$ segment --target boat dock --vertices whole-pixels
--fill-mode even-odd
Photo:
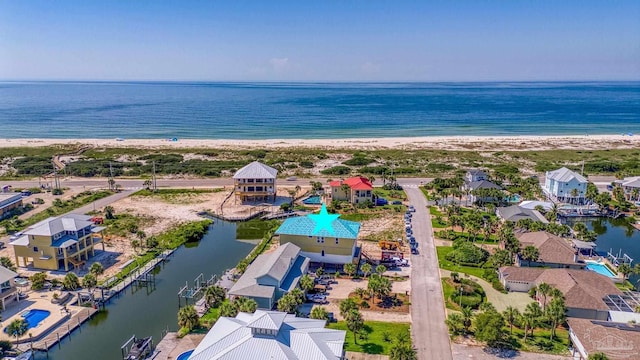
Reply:
[[[66,337],[70,337],[73,331],[77,329],[81,330],[81,325],[95,314],[99,310],[95,308],[86,308],[79,311],[79,312],[68,318],[57,326],[55,331],[50,332],[41,339],[36,341],[31,342],[30,347],[32,350],[46,352],[56,344],[60,345],[61,340]],[[29,339],[25,339],[20,342],[25,343],[30,341]]]

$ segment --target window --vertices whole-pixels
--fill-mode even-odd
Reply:
[[[34,245],[33,250],[34,252],[38,252],[38,247],[35,247]]]
[[[336,245],[339,244],[339,238],[335,238],[335,243]]]
[[[317,243],[324,243],[324,237],[317,237]]]
[[[323,249],[321,252],[321,256],[324,257],[325,256],[325,252]]]

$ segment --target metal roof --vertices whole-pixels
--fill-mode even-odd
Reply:
[[[313,236],[329,237],[351,239],[357,239],[360,228],[360,223],[356,222],[339,219],[340,214],[328,214],[326,207],[323,203],[319,214],[309,214],[304,216],[289,218],[276,230],[275,234],[280,235],[290,235]]]
[[[2,266],[0,266],[0,283],[4,283],[18,276],[18,274],[13,271],[6,268]]]
[[[548,224],[548,221],[541,213],[534,209],[530,209],[524,208],[518,205],[515,205],[507,207],[500,207],[496,209],[497,212],[500,217],[505,220],[508,221],[516,222],[521,219],[530,219],[534,221],[538,221],[543,223]]]
[[[264,164],[257,161],[255,161],[237,170],[233,177],[235,179],[276,179],[278,171],[270,166]]]
[[[297,317],[293,315],[280,312],[258,310],[254,314],[240,313],[234,318],[222,317],[217,321],[191,355],[189,360],[212,360],[216,359],[233,360],[253,359],[312,360],[340,359],[343,354],[343,349],[346,331],[326,329],[324,320],[317,320]],[[256,329],[265,329],[262,332]]]
[[[33,225],[26,229],[22,234],[41,236],[51,236],[59,233],[63,231],[76,231],[94,225],[90,220],[90,216],[74,214],[68,214],[58,217],[51,217]]]
[[[581,183],[585,183],[589,181],[583,176],[577,173],[572,171],[565,167],[561,168],[553,171],[546,172],[546,177],[553,180],[561,182],[568,182],[573,179],[577,179]]]

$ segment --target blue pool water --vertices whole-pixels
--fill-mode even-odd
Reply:
[[[316,196],[318,195],[314,196],[311,196],[307,198],[302,201],[304,204],[311,205],[317,205],[321,204],[321,200],[320,196]]]
[[[194,349],[193,349],[191,350],[190,350],[180,354],[176,359],[177,360],[188,360],[189,356],[193,353]]]
[[[27,323],[29,329],[37,327],[40,323],[50,315],[50,311],[37,309],[31,309],[21,315]],[[5,327],[4,332],[8,334],[8,327]]]
[[[519,203],[521,200],[521,196],[517,194],[515,194],[510,196],[508,201],[512,203]]]
[[[587,262],[587,269],[594,271],[602,275],[604,275],[611,278],[615,278],[617,276],[605,265],[600,263],[592,262]]]

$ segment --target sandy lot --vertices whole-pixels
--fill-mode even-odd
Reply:
[[[612,135],[575,135],[570,136],[451,136],[378,138],[327,139],[279,139],[257,140],[209,139],[189,139],[172,142],[165,139],[127,139],[123,141],[117,141],[113,139],[88,139],[80,141],[76,139],[0,139],[0,147],[43,146],[58,144],[83,144],[102,147],[169,148],[289,148],[295,147],[335,149],[356,148],[365,150],[387,148],[402,149],[407,148],[418,149],[467,150],[491,150],[495,151],[508,150],[584,149],[636,148],[640,146],[640,137],[636,136]]]

